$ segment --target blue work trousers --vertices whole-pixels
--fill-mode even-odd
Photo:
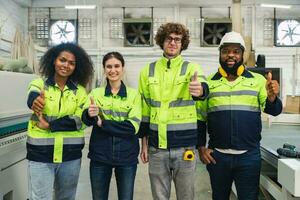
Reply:
[[[209,173],[212,189],[212,194],[213,200],[229,200],[232,184],[234,182],[236,187],[238,198],[240,200],[258,200],[259,186],[260,173],[261,165],[261,157],[259,148],[258,149],[250,150],[242,154],[225,154],[215,150],[212,155],[216,161],[216,164],[211,164],[207,165],[207,169]]]
[[[98,162],[91,161],[90,166],[90,179],[92,188],[92,192],[93,200],[108,200],[109,191],[110,183],[112,175],[112,170],[114,169],[116,179],[118,194],[118,200],[133,200],[134,185],[136,174],[137,164],[131,165],[119,166],[115,166]]]

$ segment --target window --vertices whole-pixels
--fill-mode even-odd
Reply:
[[[232,24],[230,19],[226,18],[222,19],[204,19],[202,25],[202,39],[201,44],[204,46],[218,46],[222,38],[225,34],[226,33],[231,31],[232,29]]]
[[[36,18],[36,38],[39,39],[47,39],[48,37],[48,25],[49,27],[48,21],[49,23],[48,18]]]
[[[275,24],[275,46],[300,46],[300,19],[276,19]]]
[[[124,46],[140,47],[151,46],[152,46],[153,42],[152,41],[152,34],[153,36],[152,29],[152,20],[147,18],[143,19],[139,19],[129,18],[128,19],[124,19],[123,23],[124,33]]]
[[[50,36],[49,44],[50,46],[55,45],[62,43],[65,43],[70,42],[75,43],[76,41],[76,29],[75,20],[52,20],[51,23],[49,36]]]

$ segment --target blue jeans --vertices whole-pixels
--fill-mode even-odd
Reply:
[[[177,200],[194,200],[194,182],[196,166],[196,162],[197,158],[192,161],[183,160],[184,153],[187,148],[195,152],[195,147],[184,147],[165,149],[160,149],[150,146],[149,149],[149,174],[151,186],[152,194],[154,200],[170,200],[171,185],[172,179],[174,182],[176,193]]]
[[[112,169],[114,168],[116,179],[118,194],[118,200],[132,200],[133,198],[134,184],[136,173],[137,168],[137,164],[126,166],[115,166],[107,164],[91,161],[90,166],[90,179],[91,183],[93,200],[108,200],[109,189],[112,173]]]
[[[76,160],[63,162],[61,163],[46,163],[31,161],[28,162],[29,186],[29,195],[30,200],[53,200],[53,192],[54,190],[55,200],[74,200],[75,198],[77,186],[81,164],[81,158]]]
[[[259,149],[255,149],[246,152],[242,154],[235,155],[231,154],[226,154],[219,152],[215,149],[212,155],[216,161],[216,164],[211,164],[207,165],[207,169],[210,175],[210,179],[212,188],[212,192],[213,200],[229,200],[232,184],[234,182],[236,187],[238,198],[240,200],[257,200],[259,191],[259,183],[261,164],[261,158]]]

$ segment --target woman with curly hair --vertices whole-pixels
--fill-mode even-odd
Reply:
[[[39,78],[30,82],[29,87],[27,105],[33,112],[28,125],[27,150],[27,158],[29,161],[29,196],[30,200],[46,200],[53,199],[53,194],[56,200],[74,200],[80,171],[82,152],[84,145],[84,138],[83,125],[81,121],[82,108],[87,96],[86,89],[87,83],[92,79],[93,73],[93,64],[86,52],[80,46],[70,43],[65,43],[50,48],[42,57],[40,63],[40,72],[43,78]]]

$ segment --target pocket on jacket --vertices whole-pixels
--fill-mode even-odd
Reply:
[[[175,80],[175,85],[186,84],[187,84],[191,81],[186,77],[180,77]]]
[[[176,111],[176,109],[173,113],[173,119],[177,120],[178,119],[188,119],[195,118],[195,120],[197,116],[196,111],[191,112],[183,111]]]

